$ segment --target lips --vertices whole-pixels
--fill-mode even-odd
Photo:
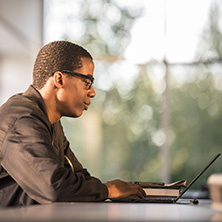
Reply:
[[[90,102],[86,103],[88,102],[84,102],[85,110],[87,110],[89,105],[90,105]]]

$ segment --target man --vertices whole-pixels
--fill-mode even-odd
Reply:
[[[96,95],[92,85],[94,80],[93,74],[94,70],[94,64],[91,55],[83,48],[75,44],[65,41],[55,41],[44,46],[39,52],[36,59],[33,71],[33,83],[26,92],[13,96],[4,104],[0,108],[0,207],[13,206],[24,206],[34,204],[45,204],[54,202],[93,201],[102,201],[108,198],[127,197],[131,195],[136,195],[142,199],[145,195],[144,191],[137,185],[118,180],[110,181],[104,184],[98,179],[90,175],[86,169],[84,169],[69,147],[69,143],[64,135],[60,120],[61,116],[78,117],[82,115],[83,111],[88,109],[92,98]]]

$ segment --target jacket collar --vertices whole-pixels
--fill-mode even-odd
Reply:
[[[23,95],[31,100],[37,104],[40,108],[46,115],[48,118],[48,116],[45,105],[44,101],[42,97],[37,89],[35,89],[33,85],[30,85],[28,89],[23,93]]]

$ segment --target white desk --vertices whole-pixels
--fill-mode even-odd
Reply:
[[[107,221],[124,221],[128,222],[133,221],[222,221],[222,211],[218,211],[214,210],[210,207],[209,202],[203,203],[197,205],[180,203],[174,204],[160,204],[126,203],[58,203],[47,205],[37,205],[28,207],[0,209],[0,221],[9,222],[28,222],[34,221],[37,222],[41,221],[48,222],[57,222],[76,221],[81,222],[85,221],[89,222],[92,221],[96,222]]]

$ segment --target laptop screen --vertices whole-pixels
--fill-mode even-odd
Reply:
[[[212,165],[212,163],[222,154],[218,153],[204,168],[189,184],[180,194],[174,201],[175,202],[190,188],[193,184],[194,183],[195,183],[198,178]]]

